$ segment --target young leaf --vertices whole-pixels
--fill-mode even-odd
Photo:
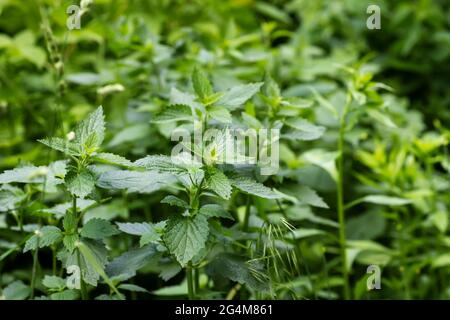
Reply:
[[[209,231],[208,223],[206,217],[202,215],[196,215],[194,218],[190,217],[179,216],[173,217],[168,220],[163,239],[169,250],[183,267],[197,254],[202,250],[205,246]]]
[[[196,93],[202,100],[206,98],[212,94],[213,92],[211,84],[207,76],[204,71],[197,67],[195,67],[192,76],[192,81],[194,89]]]
[[[85,224],[81,230],[81,235],[84,237],[94,239],[101,239],[115,235],[119,233],[116,227],[106,220],[102,219],[95,218],[90,220]]]
[[[72,170],[68,172],[65,178],[65,183],[68,189],[71,194],[81,198],[85,197],[92,192],[95,186],[95,180],[94,176],[90,170],[83,168],[79,172]]]
[[[166,123],[180,121],[188,121],[193,119],[192,112],[191,108],[189,106],[181,104],[177,104],[175,105],[170,105],[167,107],[152,120],[153,123]]]
[[[24,247],[23,252],[26,252],[30,250],[34,250],[38,247],[41,248],[52,245],[52,244],[57,242],[62,239],[62,235],[61,231],[58,227],[54,226],[43,226],[40,230],[36,230],[34,235],[27,240]]]
[[[103,110],[102,106],[100,106],[85,119],[79,123],[75,130],[75,143],[89,149],[94,149],[99,147],[103,141],[104,137],[105,125],[104,119]]]
[[[45,275],[44,279],[42,280],[42,284],[46,287],[50,289],[61,290],[65,288],[66,286],[66,281],[60,277],[56,276],[51,276]]]
[[[242,105],[254,95],[258,92],[263,84],[262,82],[258,83],[254,83],[242,85],[237,86],[233,87],[227,91],[225,93],[214,105],[225,107],[232,109],[236,108]]]

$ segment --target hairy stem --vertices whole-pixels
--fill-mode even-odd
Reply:
[[[80,253],[78,249],[77,250],[77,261],[80,272],[80,288],[82,300],[87,300],[88,298],[86,287],[83,279],[82,276],[81,270],[82,270],[80,255]],[[73,205],[72,209],[74,214],[76,215],[77,211],[77,201],[76,196],[73,196]],[[77,219],[78,223],[80,219]]]

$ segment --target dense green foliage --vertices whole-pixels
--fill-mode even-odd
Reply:
[[[450,2],[442,0],[399,1],[256,0],[153,0],[149,1],[117,0],[81,1],[81,29],[68,30],[66,9],[74,3],[64,0],[0,0],[0,299],[157,299],[168,297],[199,299],[450,299],[450,239],[448,222],[450,205],[450,89]],[[280,130],[278,172],[264,175],[261,164],[239,165],[222,163],[228,128]],[[194,133],[198,128],[216,130],[213,138],[184,148],[197,156],[191,162],[186,153],[170,157],[176,143],[170,136],[179,129]],[[366,7],[373,3],[381,7],[381,30],[368,30]],[[381,290],[367,290],[369,265],[381,268]],[[267,149],[279,140],[273,136],[258,146]],[[247,154],[232,154],[245,161]]]

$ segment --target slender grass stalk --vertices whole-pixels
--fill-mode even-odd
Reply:
[[[349,105],[349,101],[348,101],[341,116],[339,133],[338,142],[338,147],[339,157],[337,161],[338,176],[337,179],[337,207],[338,211],[339,233],[339,241],[341,261],[341,269],[343,280],[343,295],[346,300],[350,299],[349,276],[347,266],[346,243],[346,235],[344,195],[344,161],[345,143],[344,139],[345,135],[345,121],[347,112]]]
[[[243,230],[244,232],[248,231],[249,222],[251,207],[251,196],[249,195],[248,194],[247,199],[246,208],[245,213],[243,225]]]

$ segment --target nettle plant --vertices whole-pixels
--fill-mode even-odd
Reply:
[[[191,76],[195,95],[172,88],[169,105],[153,117],[153,125],[170,126],[174,129],[173,140],[181,142],[175,146],[171,155],[150,155],[132,162],[116,154],[100,152],[105,133],[105,125],[102,106],[92,113],[64,138],[52,137],[38,141],[64,154],[68,159],[54,162],[47,167],[26,166],[7,171],[0,175],[2,207],[13,214],[17,222],[17,230],[30,233],[20,244],[24,252],[33,251],[33,267],[30,296],[34,297],[39,261],[39,250],[49,246],[53,255],[52,275],[46,275],[42,282],[51,299],[88,299],[90,291],[102,280],[110,287],[109,294],[100,295],[96,298],[124,298],[123,290],[146,292],[144,288],[125,282],[135,276],[138,270],[149,265],[158,270],[162,279],[170,280],[184,268],[186,275],[185,293],[190,298],[223,297],[219,291],[228,290],[227,298],[232,299],[244,284],[252,297],[276,297],[287,290],[283,283],[300,272],[292,225],[286,220],[283,202],[287,206],[300,202],[297,198],[263,184],[264,179],[273,186],[277,183],[264,173],[278,168],[278,147],[279,139],[299,139],[309,141],[320,137],[324,129],[299,118],[299,111],[310,106],[309,102],[283,99],[275,82],[267,76],[266,83],[253,83],[236,86],[222,92],[215,92],[205,72],[196,68]],[[109,200],[102,198],[97,186],[112,194],[117,190],[128,193],[150,194],[159,191],[169,193],[160,202],[174,208],[166,220],[141,222],[117,222],[117,226],[102,218],[83,219],[87,211]],[[138,246],[109,261],[107,244],[109,238],[118,235],[120,231],[140,237]],[[257,153],[248,153],[249,140],[236,139],[230,132],[231,128],[240,134],[251,129],[266,129],[276,129],[276,133],[246,137],[256,139]],[[264,123],[258,120],[251,100],[262,88],[258,104],[267,110],[268,116]],[[44,194],[54,195],[61,189],[68,201],[47,208]],[[312,191],[306,187],[299,191],[300,201],[325,203]],[[23,225],[23,216],[38,217],[38,225]],[[284,214],[276,219],[267,214],[265,208]],[[17,249],[13,248],[1,256],[2,260]],[[229,290],[226,284],[230,281],[238,283]],[[11,184],[26,184],[24,190]],[[63,278],[63,268],[69,276]],[[214,129],[204,135],[203,130]],[[58,273],[58,260],[62,267]],[[244,104],[246,111],[240,110]]]

